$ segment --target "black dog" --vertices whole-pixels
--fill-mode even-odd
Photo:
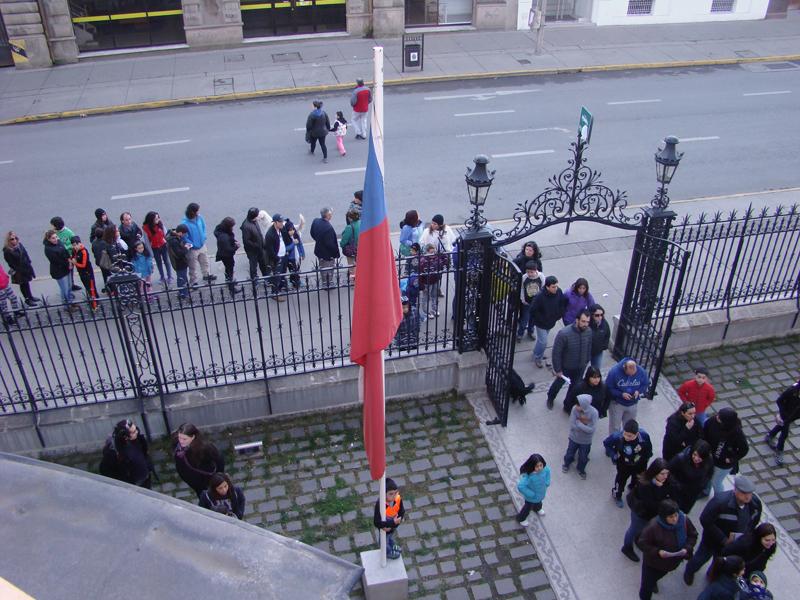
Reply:
[[[535,385],[534,383],[527,385],[525,383],[518,373],[512,368],[509,379],[508,389],[509,391],[511,401],[517,401],[523,406],[526,402],[526,396],[534,389]]]

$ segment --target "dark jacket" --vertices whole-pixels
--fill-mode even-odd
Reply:
[[[680,486],[680,498],[678,503],[682,511],[689,512],[713,474],[713,462],[709,460],[696,467],[689,452],[675,455],[668,463],[671,478],[676,480]]]
[[[591,359],[592,333],[590,329],[579,331],[574,323],[559,331],[555,338],[552,353],[552,364],[554,372],[571,371],[583,371]]]
[[[633,441],[629,442],[623,438],[622,431],[616,431],[605,439],[603,443],[607,451],[611,453],[611,458],[616,464],[631,468],[638,467],[643,472],[646,468],[649,460],[653,453],[653,449],[649,434],[644,429],[640,428],[637,436]]]
[[[711,417],[704,423],[703,437],[711,447],[715,466],[724,469],[731,469],[737,473],[739,460],[746,456],[749,450],[748,440],[740,427],[728,432],[724,430],[722,425],[715,417]]]
[[[715,553],[719,553],[727,542],[730,533],[751,534],[759,523],[762,513],[762,504],[757,495],[753,494],[750,503],[740,510],[732,489],[710,499],[701,513],[700,521],[703,528],[702,543]]]
[[[188,260],[189,250],[186,246],[185,238],[180,237],[171,230],[167,235],[167,240],[168,252],[172,266],[177,270],[183,270],[188,268]]]
[[[678,410],[666,419],[666,429],[662,444],[662,457],[668,461],[686,448],[691,446],[702,437],[702,429],[698,420],[694,419],[692,428],[687,429],[686,424],[687,422]]]
[[[417,348],[419,342],[420,318],[418,310],[415,306],[410,305],[408,313],[404,314],[396,332],[394,340],[396,345],[399,350],[412,350]]]
[[[306,130],[312,137],[323,138],[327,136],[330,130],[330,123],[327,113],[321,109],[313,109],[308,116],[306,126]]]
[[[533,300],[531,307],[531,313],[535,326],[547,330],[552,329],[558,320],[562,318],[567,305],[567,300],[560,288],[553,295],[545,287]]]
[[[277,229],[272,225],[264,236],[264,246],[267,262],[273,265],[277,264],[280,245],[278,236],[279,234]],[[280,231],[280,235],[283,240],[285,248],[292,244],[292,240],[288,234],[286,226]]]
[[[743,596],[744,588],[740,584],[738,578],[734,578],[729,576],[723,576],[708,585],[700,594],[696,600],[740,600]]]
[[[138,240],[142,240],[149,248],[149,242],[138,224],[132,221],[130,226],[125,226],[120,224],[118,229],[120,237],[127,245],[128,249],[127,253],[130,258],[136,254],[135,246]]]
[[[70,267],[69,254],[64,246],[59,242],[55,244],[51,244],[48,240],[44,240],[44,249],[45,255],[50,264],[50,274],[53,279],[59,279],[70,274]]]
[[[608,349],[611,335],[611,330],[605,316],[598,327],[593,317],[590,321],[590,326],[592,334],[592,342],[591,355],[594,356],[603,352]]]
[[[92,226],[90,231],[89,238],[90,244],[99,238],[94,234],[98,228],[104,230],[109,223],[110,222],[104,222],[100,220],[96,220]]]
[[[340,253],[335,230],[328,220],[318,216],[312,223],[310,230],[310,234],[315,243],[314,253],[316,257],[322,260],[334,260],[340,258]]]
[[[35,274],[30,257],[22,244],[18,243],[17,247],[13,249],[6,247],[3,248],[4,257],[10,269],[15,270],[20,282],[30,282],[35,278]]]
[[[127,442],[122,448],[116,448],[113,435],[108,437],[103,448],[99,471],[102,475],[135,485],[150,488],[150,473],[153,468],[148,452],[148,443],[141,433],[135,440]]]
[[[800,418],[800,384],[795,384],[782,392],[777,401],[780,417],[786,423],[790,423]]]
[[[448,268],[448,255],[444,254],[436,253],[434,254],[426,254],[419,257],[419,279],[420,289],[425,289],[426,286],[438,283],[442,277],[442,272]]]
[[[694,547],[697,541],[698,533],[688,516],[684,515],[684,525],[686,532],[686,539],[683,545],[679,546],[676,532],[663,526],[659,521],[658,517],[652,519],[648,525],[644,528],[636,544],[642,549],[644,565],[663,572],[669,572],[677,568],[683,560],[688,560],[692,556]],[[670,552],[676,552],[684,548],[688,552],[682,557],[661,558],[659,554],[660,549]]]
[[[641,483],[637,483],[633,489],[628,493],[627,500],[628,505],[635,514],[641,518],[649,520],[658,515],[658,508],[661,501],[668,499],[678,500],[679,490],[678,485],[669,478],[660,487],[651,482]]]
[[[537,265],[537,269],[541,276],[542,270],[542,265],[541,260],[531,257],[525,256],[524,249],[512,260],[517,266],[522,274],[525,274],[526,270],[526,265],[528,261],[534,261]]]
[[[204,490],[200,495],[199,500],[199,506],[225,515],[234,516],[241,520],[243,516],[245,508],[245,497],[241,488],[237,486],[231,486],[232,498],[228,498],[217,500],[212,499],[208,490]]]
[[[601,380],[597,386],[592,386],[581,380],[577,385],[569,387],[564,403],[565,410],[569,411],[577,402],[577,396],[583,394],[589,394],[592,398],[591,404],[598,412],[600,418],[606,418],[610,400],[605,383]]]
[[[766,571],[767,562],[775,555],[777,548],[777,541],[770,549],[765,549],[759,541],[754,543],[754,534],[747,534],[725,545],[721,553],[724,556],[736,555],[742,558],[745,562],[745,572],[748,576],[753,571]]]
[[[204,451],[198,456],[190,450],[185,451],[176,443],[174,451],[174,457],[176,470],[181,478],[185,482],[199,495],[208,488],[210,478],[215,472],[223,473],[225,469],[224,461],[214,444],[206,443]]]
[[[392,533],[398,526],[393,523],[395,522],[387,517],[387,521],[383,522],[380,517],[380,509],[379,504],[380,500],[376,500],[374,507],[373,523],[375,527],[379,529],[384,528],[391,528]],[[401,496],[398,514],[399,517],[404,518],[406,512]]]
[[[237,249],[237,244],[234,235],[223,229],[218,224],[214,231],[214,235],[217,241],[216,261],[220,261],[224,258],[233,258]]]
[[[240,229],[242,233],[242,242],[245,253],[249,257],[260,258],[264,251],[264,239],[256,222],[252,220],[245,219],[241,224]]]

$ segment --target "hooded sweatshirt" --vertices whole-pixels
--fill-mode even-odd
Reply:
[[[591,404],[592,397],[587,394],[582,394],[577,397],[578,404],[572,408],[569,419],[570,425],[569,439],[577,444],[591,444],[599,417],[598,411]],[[589,419],[588,423],[582,422],[579,417],[586,415]]]
[[[550,484],[551,478],[550,466],[545,466],[541,471],[537,472],[522,474],[517,484],[517,488],[527,502],[534,503],[542,502],[546,494],[546,491]]]
[[[607,387],[612,399],[623,406],[632,406],[638,403],[639,398],[632,398],[629,400],[623,399],[623,393],[627,393],[632,395],[638,390],[640,397],[646,394],[650,383],[647,373],[640,365],[636,364],[636,372],[632,375],[627,375],[624,370],[624,364],[632,359],[629,357],[625,357],[609,370],[606,380]]]

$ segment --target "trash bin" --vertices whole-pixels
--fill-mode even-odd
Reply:
[[[424,34],[404,34],[402,42],[403,48],[403,56],[402,71],[404,72],[406,68],[418,68],[423,71],[424,43]]]

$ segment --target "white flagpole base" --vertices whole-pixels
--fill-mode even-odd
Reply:
[[[402,557],[390,560],[386,566],[381,566],[381,555],[385,560],[385,553],[380,550],[371,550],[360,553],[360,560],[364,570],[362,576],[362,585],[366,600],[408,600],[408,578],[404,562]]]

